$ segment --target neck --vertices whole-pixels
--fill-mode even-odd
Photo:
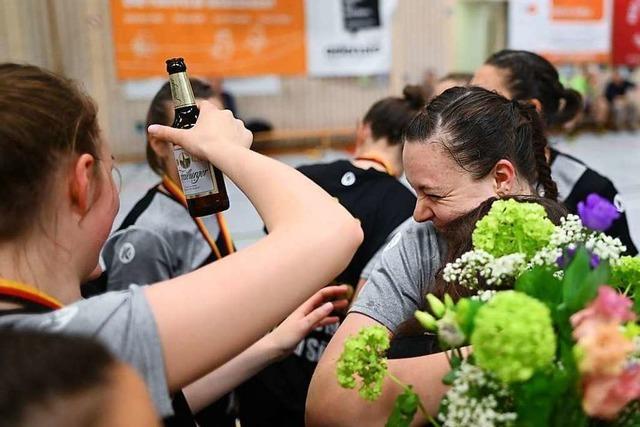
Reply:
[[[365,160],[358,160],[358,157],[367,157],[374,158],[383,162],[391,167],[393,175],[398,177],[402,175],[403,171],[402,156],[402,150],[397,146],[390,146],[383,140],[373,142],[365,143],[356,148],[354,155],[355,159],[352,163],[356,166],[364,169],[372,167],[380,171],[384,171],[384,167],[378,163]]]
[[[54,241],[52,237],[43,233],[37,238],[33,238],[26,241],[12,241],[0,243],[0,278],[12,280],[33,287],[46,294],[59,300],[65,305],[81,299],[79,274],[75,272],[71,246],[62,245]]]

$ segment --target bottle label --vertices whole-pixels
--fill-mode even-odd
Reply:
[[[171,90],[175,108],[196,105],[191,85],[186,72],[181,72],[173,74],[169,75],[170,88]]]
[[[219,193],[219,189],[210,163],[194,157],[178,146],[174,146],[174,156],[177,166],[182,188],[186,198],[190,199]]]

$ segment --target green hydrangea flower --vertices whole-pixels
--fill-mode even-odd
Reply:
[[[516,253],[523,253],[530,257],[534,255],[537,251],[548,245],[551,236],[555,228],[554,224],[548,219],[545,209],[541,205],[533,203],[520,203],[512,199],[495,201],[488,214],[478,222],[472,236],[474,248],[478,250],[483,250],[497,258],[506,255]]]
[[[382,391],[382,383],[387,371],[387,364],[385,353],[390,344],[388,332],[383,326],[373,326],[361,329],[358,334],[347,339],[344,345],[344,349],[337,363],[337,375],[340,385],[344,388],[352,389],[356,387],[356,375],[360,377],[361,381],[359,392],[360,396],[367,400],[373,401],[379,397]]]
[[[613,263],[611,273],[611,281],[613,285],[620,287],[629,287],[639,289],[640,287],[640,257],[636,257],[624,256]]]
[[[471,338],[475,360],[478,366],[491,372],[498,378],[507,383],[522,382],[527,380],[538,370],[552,363],[556,350],[556,338],[549,309],[541,302],[522,293],[511,291],[498,292],[487,304],[479,309],[475,319],[475,326]]]

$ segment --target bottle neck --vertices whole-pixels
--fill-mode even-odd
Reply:
[[[195,99],[188,76],[186,72],[180,72],[178,73],[170,74],[169,77],[170,86],[175,108],[178,108],[196,105]]]

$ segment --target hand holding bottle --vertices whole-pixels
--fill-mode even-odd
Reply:
[[[152,125],[148,128],[149,134],[181,146],[194,156],[213,161],[216,153],[229,146],[250,147],[253,139],[252,133],[244,127],[244,123],[240,120],[236,119],[229,110],[220,110],[208,101],[202,101],[200,108],[200,113],[195,126],[188,130],[159,125]]]

